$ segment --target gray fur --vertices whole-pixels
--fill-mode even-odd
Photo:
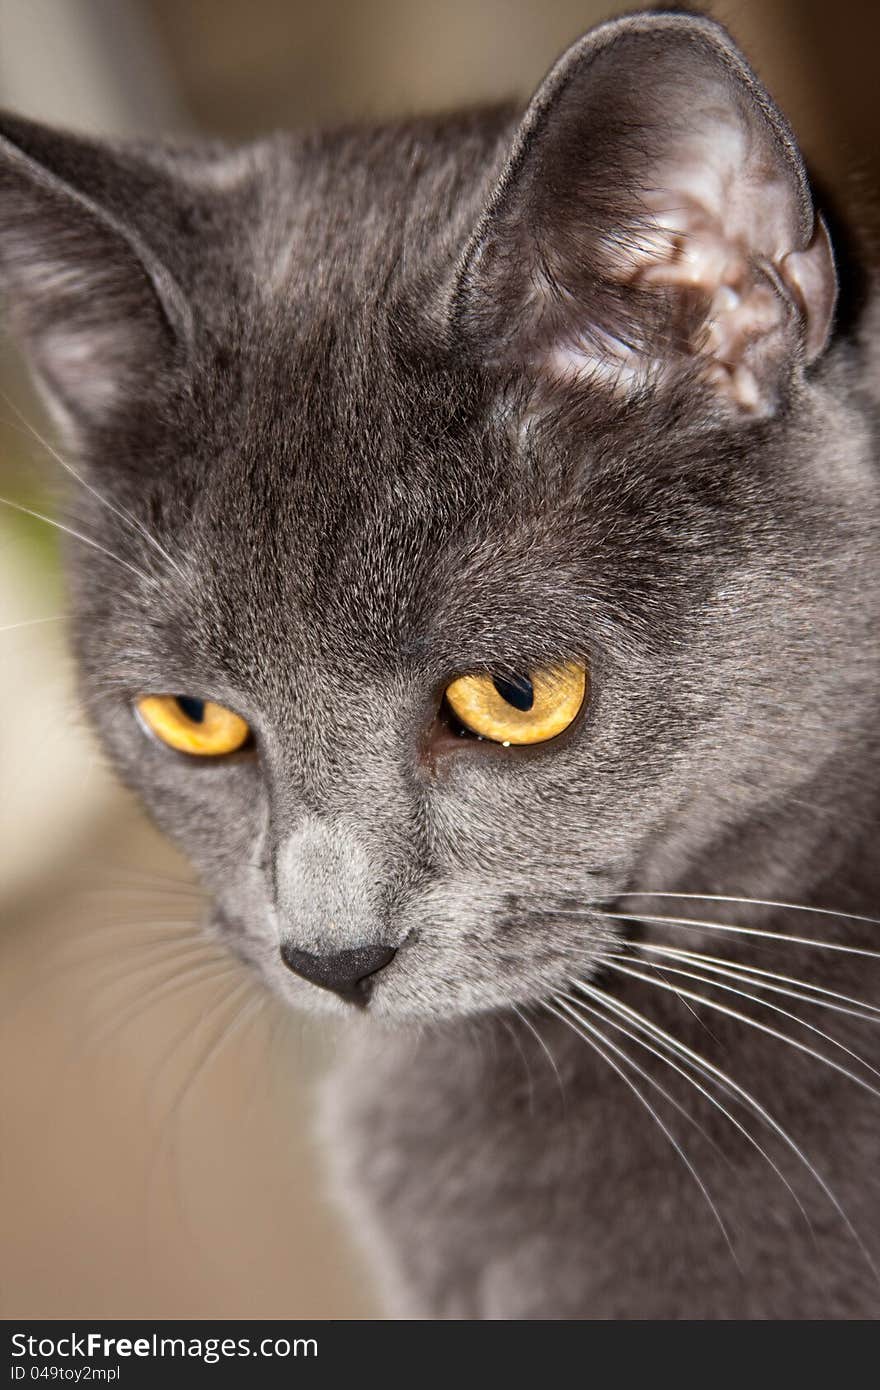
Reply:
[[[338,1184],[397,1314],[475,1317],[874,1317],[879,1285],[845,1222],[774,1132],[727,1099],[799,1193],[817,1238],[766,1160],[716,1108],[655,1057],[602,1025],[709,1132],[680,1134],[733,1233],[738,1269],[692,1176],[620,1077],[570,1028],[537,1008],[574,979],[595,981],[719,1065],[773,1113],[830,1183],[867,1248],[880,1260],[879,1100],[774,1038],[617,973],[602,960],[625,937],[710,951],[879,1003],[875,960],[605,916],[600,905],[732,923],[876,950],[876,927],[765,907],[619,898],[629,890],[718,893],[877,914],[878,628],[877,307],[843,306],[830,347],[809,364],[834,297],[830,266],[791,132],[721,30],[703,20],[671,16],[625,20],[587,40],[553,72],[524,119],[513,109],[267,140],[248,147],[102,145],[6,117],[0,155],[0,263],[11,319],[61,420],[70,453],[113,507],[129,509],[158,545],[85,492],[71,503],[76,522],[117,558],[77,545],[69,554],[74,631],[84,702],[118,770],[196,865],[215,901],[214,926],[287,1002],[341,1017],[340,1063],[323,1108]],[[702,373],[701,298],[612,280],[603,257],[617,235],[639,240],[649,162],[681,125],[688,82],[644,85],[670,69],[729,97],[778,188],[784,253],[813,258],[803,294],[760,247],[749,264],[775,311],[773,331],[743,349],[761,387],[761,408],[749,414]],[[588,662],[593,687],[587,712],[553,744],[525,751],[435,737],[442,688],[463,671],[523,671],[571,659]],[[249,719],[259,750],[216,762],[186,760],[145,737],[131,711],[140,692],[180,692],[221,701]],[[400,947],[362,1016],[284,969],[281,942],[315,953],[382,943]],[[574,329],[592,350],[613,337],[638,359],[638,373],[555,379],[545,370],[547,345]],[[879,1065],[876,1028],[804,1005],[801,1013]],[[815,1046],[816,1036],[731,994],[711,995]]]

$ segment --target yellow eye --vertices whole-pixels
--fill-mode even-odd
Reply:
[[[572,663],[561,667],[507,679],[485,675],[467,675],[454,681],[446,689],[446,699],[454,714],[468,730],[480,737],[504,744],[531,744],[547,741],[562,732],[571,724],[583,704],[587,687],[587,675],[584,666]]]
[[[165,744],[178,751],[199,756],[215,757],[235,752],[246,743],[250,735],[249,725],[236,713],[216,703],[185,696],[160,695],[140,697],[136,703],[137,713],[144,726]]]

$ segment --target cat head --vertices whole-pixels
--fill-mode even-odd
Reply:
[[[117,768],[195,864],[215,900],[215,926],[289,1001],[385,1019],[429,1019],[535,1000],[593,967],[612,935],[600,904],[627,887],[676,887],[727,859],[729,892],[805,869],[836,810],[835,760],[866,717],[859,654],[876,619],[869,514],[876,503],[855,392],[829,343],[836,292],[833,258],[791,131],[724,31],[707,20],[675,14],[628,17],[594,30],[562,57],[523,115],[509,110],[263,141],[251,146],[103,144],[4,117],[0,150],[0,268],[9,313],[83,482],[71,504],[81,542],[68,551],[74,636],[86,706]],[[767,845],[785,809],[811,797],[817,820],[764,860],[730,852],[759,818]]]

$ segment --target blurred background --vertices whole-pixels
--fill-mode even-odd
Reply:
[[[189,873],[110,778],[77,713],[64,637],[64,600],[51,524],[0,504],[0,956],[2,1168],[2,1317],[365,1317],[378,1313],[368,1273],[325,1201],[310,1130],[309,1091],[334,1041],[308,1021],[283,1017],[194,932],[200,902]],[[407,113],[527,94],[567,43],[596,21],[636,6],[580,0],[156,0],[0,0],[0,104],[47,121],[113,136],[196,130],[236,140],[276,127]],[[728,24],[791,119],[816,173],[839,197],[875,189],[880,158],[880,119],[873,66],[880,30],[880,7],[858,0],[734,0],[705,7]],[[35,512],[56,513],[61,470],[28,426],[49,437],[14,351],[0,342],[0,496]]]

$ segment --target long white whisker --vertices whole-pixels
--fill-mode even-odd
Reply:
[[[752,1017],[706,997],[682,988],[681,993],[703,1005],[737,1020],[785,1043],[838,1072],[880,1100],[880,1091],[858,1075],[826,1055]],[[828,1034],[769,1001],[717,981],[686,971],[679,967],[668,966],[670,973],[688,977],[718,989],[726,990],[772,1010],[798,1023],[816,1033],[826,1041],[852,1056],[874,1074],[880,1076],[879,1072],[860,1057]],[[675,987],[623,964],[609,957],[604,957],[610,968],[661,989],[677,992]]]
[[[149,901],[149,894],[155,892],[170,894],[178,893],[185,898],[196,897],[205,901],[205,890],[197,882],[185,877],[160,874],[154,871],[140,870],[134,867],[115,866],[112,870],[105,871],[102,876],[103,881],[98,885],[90,884],[91,893],[115,893],[119,886],[141,889],[143,894],[136,901]]]
[[[717,1044],[718,1039],[697,1011],[679,991],[674,990],[678,1001],[685,1007],[695,1020]],[[648,965],[662,978],[666,978],[663,971],[657,963],[653,961],[643,962]],[[630,959],[624,955],[609,955],[609,959]],[[637,943],[627,943],[633,946]]]
[[[187,933],[169,923],[167,930],[158,924],[137,924],[138,934],[120,940],[118,927],[102,927],[83,934],[67,944],[58,957],[68,967],[80,967],[95,961],[112,958],[118,961],[125,961],[137,953],[154,952],[163,956],[177,946],[202,946],[208,949],[213,944],[206,936],[193,932]]]
[[[767,999],[703,974],[670,965],[666,966],[668,972],[736,995],[799,1024],[851,1057],[880,1079],[880,1071],[868,1062],[859,1054],[836,1038],[799,1016]],[[842,1073],[880,1099],[880,1091],[845,1068],[841,1067],[830,1058],[807,1049],[809,1053]],[[748,977],[710,965],[703,967],[741,983],[753,983]],[[804,996],[787,990],[781,992],[807,1002],[820,1002],[825,1007],[831,1008],[836,1007],[823,1001],[812,1001]],[[609,961],[624,961],[632,963],[633,957],[614,953],[605,958]],[[803,1045],[787,1035],[776,1034],[795,1047],[803,1050]],[[764,1031],[764,1026],[754,1019],[744,1016],[750,1024]],[[757,987],[767,989],[779,988],[759,981]],[[712,1008],[714,1002],[705,998],[703,1002]],[[678,996],[678,991],[670,983],[670,987]],[[840,1010],[851,1015],[852,1010]],[[865,1015],[855,1015],[864,1019]],[[870,1023],[877,1021],[869,1018]]]
[[[880,1022],[880,1008],[862,1000],[802,980],[735,961],[656,943],[629,942],[633,949],[700,964],[712,972],[741,979],[757,987],[775,992],[873,1023]],[[794,985],[797,989],[785,989],[782,985]],[[844,1001],[844,1004],[832,1002],[836,1000]]]
[[[187,991],[197,984],[213,982],[222,978],[229,972],[229,965],[196,962],[183,966],[176,964],[172,973],[166,972],[157,979],[151,979],[144,994],[139,995],[137,1007],[131,1009],[127,1001],[91,1040],[92,1047],[104,1047],[126,1029],[165,1000]]]
[[[600,1002],[614,1013],[627,1019],[640,1031],[645,1031],[665,1045],[671,1047],[676,1054],[687,1059],[700,1069],[703,1075],[710,1076],[745,1103],[783,1142],[796,1156],[816,1183],[838,1215],[861,1252],[875,1279],[880,1284],[880,1274],[874,1260],[840,1201],[828,1183],[796,1142],[776,1119],[753,1095],[707,1058],[621,1000],[594,986],[578,981],[575,986],[578,991]]]
[[[619,1048],[609,1039],[605,1038],[605,1044],[631,1066],[633,1070],[655,1090],[691,1125],[695,1128],[724,1161],[729,1163],[727,1157],[704,1127],[657,1079],[644,1069],[624,1050]],[[557,991],[553,996],[558,1002],[567,1001],[568,1005],[578,1011],[577,1017],[584,1027],[590,1027],[581,1016],[581,1012],[585,1010],[622,1033],[627,1034],[627,1030],[614,1021],[568,993],[563,991]],[[676,1067],[658,1051],[653,1049],[632,1034],[628,1034],[632,1040],[652,1051],[669,1065],[674,1070],[678,1070],[688,1081],[692,1079],[680,1068]]]
[[[516,1032],[514,1024],[502,1015],[498,1019],[512,1040],[521,1060],[528,1084],[529,1096],[529,1102],[528,1109],[530,1118],[534,1120],[535,1110],[535,1093],[534,1080],[531,1067],[524,1048]]]
[[[169,965],[181,967],[192,960],[209,962],[214,958],[206,942],[181,937],[178,942],[173,937],[166,940],[134,942],[128,944],[123,955],[108,943],[106,947],[76,956],[71,955],[69,968],[93,967],[88,979],[91,986],[102,986],[105,980],[109,980],[106,990],[107,994],[114,983],[124,984],[132,976],[145,979],[150,973]]]
[[[573,1030],[593,1047],[596,1052],[620,1077],[652,1117],[691,1175],[707,1203],[720,1230],[733,1259],[739,1269],[739,1262],[726,1226],[708,1189],[679,1142],[640,1089],[625,1072],[596,1041],[596,1036],[609,1047],[615,1047],[603,1034],[574,1013],[561,997],[554,995],[554,999],[565,1012],[561,1012],[550,1004],[545,1005],[549,1011],[568,1024]],[[580,1029],[587,1029],[592,1036],[588,1036]],[[628,1059],[635,1070],[637,1066]]]
[[[546,1056],[556,1078],[564,1108],[566,1105],[566,1100],[564,1086],[558,1065],[546,1041],[524,1011],[514,1004],[511,1008],[513,1012],[534,1037]]]
[[[245,979],[240,986],[225,996],[225,1003],[236,1001],[234,1016],[224,1024],[219,1034],[205,1052],[183,1086],[178,1090],[168,1116],[173,1118],[196,1082],[243,1024],[258,1011],[265,1007],[268,995],[256,992],[255,980]],[[245,992],[250,992],[252,996],[249,1002],[237,1003]]]
[[[615,895],[615,901],[620,898],[638,897],[667,898],[695,901],[718,902],[740,905],[753,905],[815,914],[880,926],[880,919],[868,916],[808,905],[803,905],[780,901],[734,896],[710,894],[650,892],[646,890],[620,892]]]
[[[49,623],[63,621],[64,615],[60,614],[46,617],[25,620],[5,625],[0,628],[0,633],[3,633],[25,629],[35,626]]]
[[[636,1032],[613,1018],[581,1000],[577,1002],[578,1008],[586,1010],[623,1034],[679,1074],[714,1106],[737,1129],[768,1164],[792,1197],[811,1233],[813,1229],[809,1216],[795,1190],[778,1165],[741,1121],[689,1072],[662,1051]],[[691,1061],[690,1066],[695,1069],[696,1064]],[[716,1080],[715,1084],[721,1087],[721,1083]],[[725,1086],[724,1093],[730,1094]]]
[[[24,430],[32,436],[61,467],[98,501],[121,519],[126,521],[138,531],[157,551],[185,582],[186,578],[182,570],[167,551],[134,514],[124,507],[113,503],[83,477],[40,433],[4,392],[0,391],[0,397],[15,414],[22,423]]]
[[[83,953],[76,952],[71,944],[52,965],[38,970],[29,986],[18,994],[10,1009],[0,1021],[0,1031],[12,1025],[27,1008],[34,997],[44,991],[47,982],[58,972],[59,964],[66,969],[77,971],[96,962],[113,960],[112,980],[129,979],[142,971],[152,971],[151,962],[156,955],[155,945],[147,942],[126,943],[125,955],[121,958],[117,948],[107,943],[102,950]],[[174,937],[175,947],[168,947],[163,941],[159,943],[163,961],[178,964],[185,942],[178,932]],[[111,972],[106,968],[102,972],[94,971],[89,983],[101,985]],[[150,957],[146,965],[139,964],[135,969],[131,969],[130,958],[142,961],[145,955]],[[82,939],[89,940],[93,934],[89,933]]]
[[[225,976],[230,982],[230,986],[216,999],[211,1002],[197,1020],[187,1020],[185,1027],[175,1035],[170,1048],[166,1049],[160,1058],[154,1073],[154,1085],[175,1054],[183,1039],[205,1025],[210,1020],[214,1018],[231,999],[237,997],[251,981],[242,980],[234,960],[227,961],[225,973],[220,967],[220,974]]]
[[[0,504],[5,505],[21,513],[42,521],[69,535],[77,540],[112,559],[135,575],[142,581],[149,584],[155,583],[152,577],[102,545],[80,532],[42,513],[4,497],[0,497]]]
[[[164,1138],[153,1154],[150,1184],[156,1181],[165,1154],[174,1152],[176,1129],[174,1124],[168,1124],[167,1120],[176,1121],[181,1105],[205,1070],[247,1018],[252,1017],[257,1008],[262,1006],[265,1001],[263,996],[255,996],[248,1004],[244,1004],[241,997],[247,991],[253,991],[254,981],[241,979],[239,984],[231,986],[208,1009],[202,1020],[213,1019],[234,1001],[232,1015],[224,1014],[219,1028],[213,1034],[185,1079],[175,1092],[167,1112]],[[172,1054],[168,1053],[155,1073],[158,1078]],[[186,1033],[190,1031],[189,1027],[175,1038],[173,1052]]]
[[[767,930],[693,919],[686,919],[664,916],[651,916],[635,913],[615,913],[602,910],[602,915],[609,919],[631,922],[635,920],[654,924],[679,926],[687,929],[717,931],[767,939],[775,942],[808,946],[817,949],[839,952],[851,955],[880,960],[880,952],[790,935]]]

